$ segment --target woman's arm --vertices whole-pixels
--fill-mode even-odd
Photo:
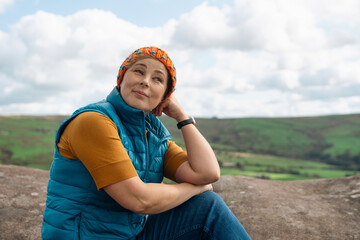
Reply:
[[[194,185],[187,183],[176,184],[172,185],[153,183],[145,183],[137,176],[110,185],[103,188],[106,193],[108,194],[123,207],[134,212],[144,214],[155,214],[174,208],[192,197],[201,193],[212,189],[212,185]]]
[[[207,141],[193,124],[189,124],[182,127],[181,129],[185,144],[188,156],[188,161],[183,163],[177,170],[176,177],[177,182],[186,182],[194,184],[207,184],[215,182],[220,178],[220,168],[214,152]],[[151,112],[156,116],[161,116],[162,112],[178,121],[179,122],[188,119],[188,117],[183,110],[173,95],[169,99],[160,105],[154,110]]]

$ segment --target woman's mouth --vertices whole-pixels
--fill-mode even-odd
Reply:
[[[133,91],[137,96],[144,97],[148,97],[148,95],[141,91],[137,90]]]

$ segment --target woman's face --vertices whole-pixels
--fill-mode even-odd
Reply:
[[[165,92],[167,88],[168,74],[167,70],[163,64],[159,60],[151,58],[146,58],[137,61],[126,71],[120,85],[120,92],[122,97],[127,104],[132,107],[141,110],[143,110],[146,114],[153,109],[160,103],[164,96]]]

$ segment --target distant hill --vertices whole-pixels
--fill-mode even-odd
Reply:
[[[345,169],[360,170],[360,114],[353,114],[351,115],[340,115],[313,117],[281,118],[249,118],[227,119],[197,119],[197,127],[213,146],[213,148],[219,151],[233,151],[265,154],[285,157],[316,160],[340,166]],[[177,131],[175,121],[166,117],[162,117],[161,119],[171,132],[174,138],[181,139],[181,133]]]
[[[240,156],[235,152],[255,153],[295,159],[303,159],[330,164],[349,171],[360,171],[360,113],[350,115],[341,115],[314,117],[286,118],[269,118],[209,119],[199,118],[197,126],[211,144],[220,158],[225,153],[224,161],[234,161],[239,169],[244,168],[244,162],[234,160],[234,156]],[[67,116],[14,116],[6,117],[2,116],[0,120],[0,163],[21,165],[44,169],[49,169],[52,160],[55,132],[60,124]],[[161,121],[165,124],[178,144],[183,145],[181,133],[176,127],[176,121],[167,117],[160,117]],[[261,168],[275,173],[284,172],[298,175],[301,169],[293,173],[291,169],[277,166],[264,165],[252,164],[249,168]],[[352,174],[344,173],[343,176]]]
[[[0,163],[20,165],[49,170],[51,164],[54,147],[54,140],[56,131],[60,124],[65,118],[65,116],[13,116],[9,117],[0,117]]]

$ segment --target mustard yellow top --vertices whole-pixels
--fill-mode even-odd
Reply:
[[[79,159],[83,163],[90,173],[94,180],[99,190],[109,185],[138,175],[118,135],[116,126],[112,120],[106,116],[98,112],[88,111],[80,114],[70,122],[61,135],[60,140],[57,146],[61,155],[69,159],[74,160]],[[168,141],[168,149],[165,154],[164,159],[164,176],[174,181],[176,172],[178,167],[187,160],[187,153],[172,141]]]

